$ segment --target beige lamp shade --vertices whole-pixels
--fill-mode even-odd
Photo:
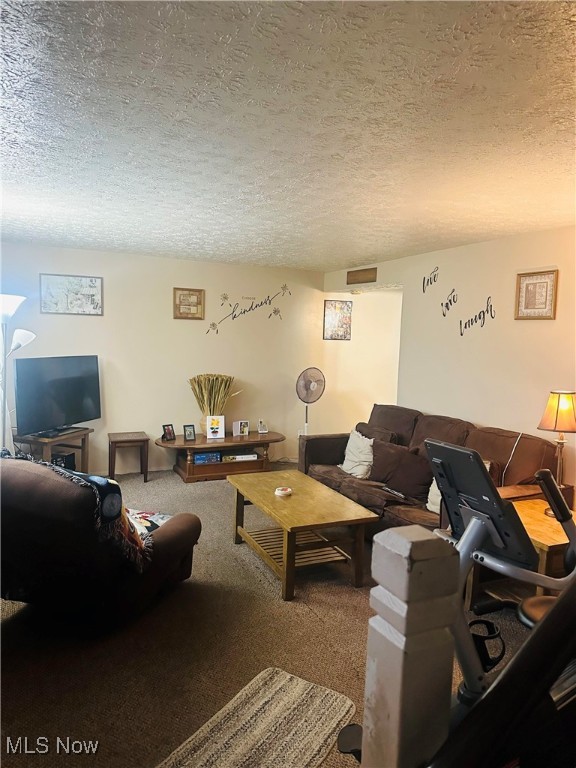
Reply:
[[[544,413],[538,426],[538,429],[559,432],[567,432],[571,433],[576,432],[576,392],[572,391],[551,391],[548,400]]]

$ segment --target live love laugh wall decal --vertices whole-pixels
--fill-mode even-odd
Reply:
[[[488,319],[493,319],[497,316],[492,303],[491,296],[488,296],[484,307],[465,320],[459,319],[459,334],[462,337],[466,331],[470,330],[477,325],[483,329]],[[458,302],[458,294],[455,288],[452,288],[446,297],[440,303],[442,314],[446,318],[448,314]],[[429,275],[423,277],[422,282],[422,291],[424,295],[428,289],[434,286],[438,283],[440,272],[437,265]]]

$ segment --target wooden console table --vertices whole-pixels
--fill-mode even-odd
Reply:
[[[155,445],[163,448],[176,450],[176,462],[172,469],[187,483],[205,480],[225,479],[229,475],[241,473],[260,472],[269,470],[268,448],[271,443],[285,441],[285,436],[280,433],[270,432],[261,434],[257,432],[251,432],[247,435],[241,436],[234,436],[228,435],[224,438],[219,439],[209,438],[203,435],[197,435],[195,440],[191,441],[185,440],[183,435],[177,435],[174,441],[166,441],[159,438],[155,440]],[[219,452],[223,455],[230,455],[256,453],[257,448],[262,449],[258,459],[200,464],[194,464],[195,453]]]
[[[42,437],[35,435],[14,435],[13,442],[20,444],[29,444],[31,452],[34,447],[40,447],[42,454],[42,461],[51,462],[52,458],[52,450],[54,446],[70,448],[80,452],[80,471],[87,473],[89,464],[89,435],[95,431],[91,428],[72,429],[60,432],[57,436],[51,437]],[[67,441],[74,441],[72,444]]]

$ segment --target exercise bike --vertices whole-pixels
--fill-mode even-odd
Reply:
[[[512,503],[501,498],[479,454],[475,451],[427,438],[425,444],[435,478],[443,499],[450,524],[450,531],[435,530],[435,534],[453,545],[459,554],[459,593],[463,595],[470,571],[477,562],[505,576],[548,589],[561,592],[576,579],[576,527],[572,515],[549,470],[540,470],[535,476],[557,520],[563,527],[569,542],[565,560],[569,576],[554,578],[537,573],[538,555]],[[463,677],[453,703],[450,730],[454,730],[489,689],[488,675],[505,655],[505,645],[497,626],[491,622],[478,620],[468,623],[463,603],[452,628],[456,655]],[[352,754],[360,762],[362,731],[360,725],[349,725],[340,732],[337,746],[341,752]],[[496,639],[499,650],[495,655],[489,651]]]

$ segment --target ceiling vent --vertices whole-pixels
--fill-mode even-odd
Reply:
[[[377,280],[377,267],[367,268],[350,271],[347,272],[347,278],[346,285],[353,285],[371,283],[375,283]]]

